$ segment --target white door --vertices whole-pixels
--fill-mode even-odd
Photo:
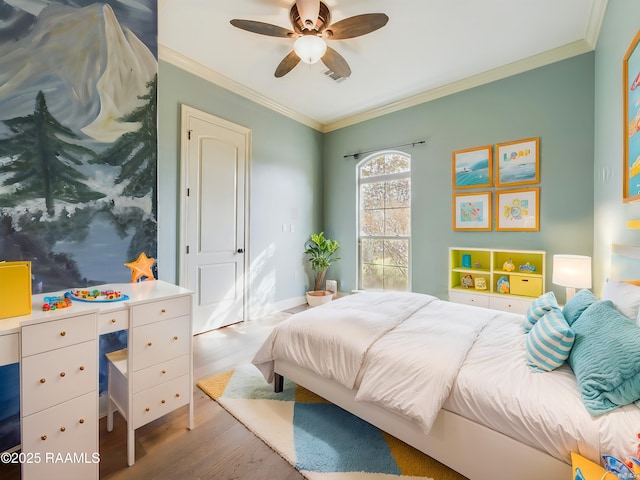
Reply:
[[[182,143],[183,193],[181,285],[195,291],[194,320],[194,333],[200,333],[245,320],[245,270],[246,242],[245,233],[246,183],[250,151],[251,131],[245,128],[184,105],[182,111],[183,139]]]

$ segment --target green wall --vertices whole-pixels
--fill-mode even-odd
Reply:
[[[274,303],[302,296],[309,281],[303,256],[304,244],[310,232],[321,228],[322,163],[323,137],[321,133],[165,62],[159,62],[158,122],[159,218],[158,263],[160,279],[178,283],[179,276],[178,255],[180,215],[180,109],[184,104],[248,128],[252,131],[252,148],[250,172],[249,257],[251,272],[249,297],[252,316],[272,307]],[[283,224],[287,225],[287,231],[283,233]]]
[[[627,229],[626,224],[627,220],[640,219],[640,203],[623,204],[622,199],[623,168],[623,143],[622,60],[633,38],[640,28],[640,3],[636,0],[617,0],[609,1],[596,49],[595,62],[595,164],[594,174],[595,194],[594,217],[595,221],[594,236],[594,274],[596,281],[593,288],[599,292],[603,280],[610,272],[611,244],[616,243],[640,246],[640,231]]]
[[[357,287],[356,210],[356,161],[343,155],[426,139],[428,145],[401,149],[412,156],[412,290],[447,298],[448,246],[464,246],[521,249],[541,249],[547,252],[547,290],[553,290],[564,300],[564,289],[551,284],[552,254],[559,253],[591,255],[593,250],[593,212],[594,56],[592,52],[348,127],[326,134],[324,146],[324,228],[327,233],[342,242],[341,261],[332,266],[327,278],[338,278],[342,289],[348,290]],[[457,150],[536,136],[540,138],[540,232],[456,232],[452,230],[451,152]]]

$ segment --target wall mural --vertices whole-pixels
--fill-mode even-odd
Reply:
[[[107,0],[101,3],[88,0],[0,0],[0,260],[28,260],[32,262],[33,292],[46,292],[100,284],[131,281],[131,270],[123,264],[135,260],[141,251],[156,259],[157,248],[157,101],[157,0]],[[19,364],[0,366],[0,452],[20,443],[19,398]],[[127,346],[127,331],[119,331],[100,336],[100,394],[106,392],[106,361],[104,354]]]
[[[34,293],[107,283],[130,281],[130,270],[123,264],[134,260],[142,252],[156,259],[157,245],[157,130],[156,126],[157,52],[157,2],[153,0],[108,0],[102,3],[84,0],[0,0],[0,260],[31,260]]]

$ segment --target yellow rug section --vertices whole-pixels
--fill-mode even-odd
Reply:
[[[233,370],[221,374],[206,378],[197,382],[196,385],[197,386],[210,397],[214,400],[216,400],[222,396],[234,372]]]

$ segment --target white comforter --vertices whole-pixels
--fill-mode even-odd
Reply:
[[[448,396],[458,371],[476,337],[485,325],[500,312],[441,301],[435,297],[411,293],[362,293],[355,296],[333,302],[321,308],[310,309],[284,322],[275,329],[256,355],[253,362],[262,372],[268,381],[273,381],[273,359],[287,360],[326,378],[336,381],[347,388],[357,390],[356,400],[372,402],[384,408],[414,419],[427,434],[443,403]]]

